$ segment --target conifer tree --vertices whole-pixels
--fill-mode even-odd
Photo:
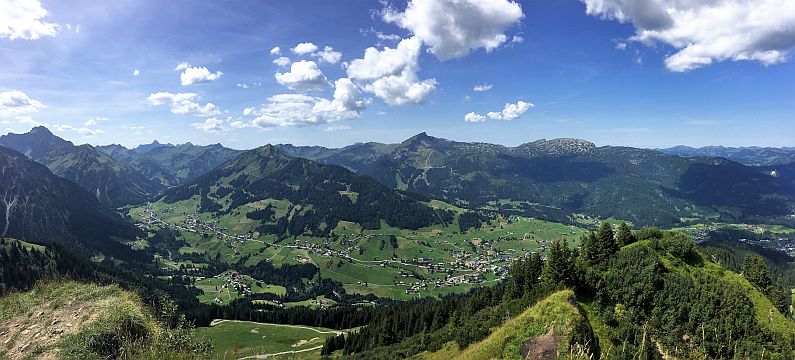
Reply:
[[[616,243],[619,248],[632,243],[636,241],[627,223],[625,222],[621,222],[615,235],[615,239]]]
[[[566,243],[563,239],[558,239],[551,244],[548,258],[544,265],[542,273],[542,278],[545,283],[552,284],[563,284],[569,286],[574,285],[575,273],[575,255],[573,251],[569,249]]]

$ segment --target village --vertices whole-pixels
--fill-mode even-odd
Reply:
[[[360,240],[387,238],[387,234],[347,234],[317,241],[299,239],[289,242],[276,243],[262,240],[253,233],[236,234],[218,225],[217,220],[204,221],[196,214],[185,214],[176,218],[185,219],[172,224],[162,218],[173,214],[175,209],[168,207],[158,211],[149,206],[144,209],[143,220],[137,224],[141,228],[161,227],[194,234],[209,241],[213,239],[219,240],[236,255],[240,254],[242,246],[250,242],[260,242],[263,248],[284,248],[327,259],[359,264],[368,267],[375,266],[395,268],[400,275],[389,285],[405,288],[405,294],[418,295],[426,289],[439,289],[467,284],[476,285],[491,281],[497,281],[506,277],[512,259],[526,255],[529,251],[508,247],[495,246],[504,241],[517,241],[512,231],[491,241],[474,237],[464,246],[455,245],[448,237],[432,236],[425,240],[411,240],[425,246],[437,245],[431,249],[447,249],[443,254],[409,258],[400,258],[393,254],[390,258],[367,260],[353,254],[361,255],[363,250],[358,244]],[[224,281],[227,286],[240,286],[241,297],[247,295],[245,284],[236,281],[235,277],[229,277]],[[294,260],[298,262],[306,262],[311,261],[310,257],[295,255]],[[543,251],[547,243],[539,239],[537,251]],[[445,261],[438,261],[433,258],[440,256],[454,259]],[[365,281],[357,281],[357,285],[364,287],[371,286]],[[429,240],[435,244],[426,244]]]

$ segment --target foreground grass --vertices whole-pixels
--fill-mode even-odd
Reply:
[[[191,359],[204,357],[211,346],[192,336],[192,332],[188,328],[172,329],[163,327],[143,305],[138,295],[115,286],[103,286],[73,282],[57,282],[38,285],[30,291],[11,294],[0,299],[0,335],[9,340],[0,347],[0,358],[12,358],[104,359],[109,358],[132,359]]]
[[[468,360],[487,359],[522,359],[521,350],[522,344],[529,340],[537,337],[545,339],[557,358],[567,358],[576,359],[588,357],[581,349],[571,349],[571,338],[580,326],[588,325],[586,320],[575,305],[574,293],[570,290],[556,292],[494,330],[487,338],[462,350],[458,349],[456,344],[450,342],[438,352],[419,354],[416,359],[437,360],[462,359]]]

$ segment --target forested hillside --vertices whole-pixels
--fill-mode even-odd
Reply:
[[[545,260],[534,254],[513,264],[507,283],[436,301],[422,301],[400,304],[391,309],[376,313],[367,326],[357,333],[328,340],[324,352],[328,354],[340,352],[351,358],[368,359],[384,359],[410,357],[427,358],[523,358],[526,354],[552,348],[553,357],[659,359],[672,356],[678,358],[787,358],[795,356],[795,324],[790,317],[789,299],[776,297],[769,291],[780,286],[771,281],[768,269],[759,258],[747,257],[743,276],[727,270],[705,258],[690,239],[680,233],[649,229],[631,233],[624,227],[615,232],[607,223],[586,237],[580,250],[568,248],[563,242],[555,242]],[[564,304],[553,305],[564,293],[555,294],[556,289],[572,289],[571,301],[576,304],[574,309],[566,310]]]
[[[382,220],[388,225],[400,228],[415,229],[435,223],[439,220],[430,207],[419,202],[416,196],[390,189],[367,177],[355,174],[338,166],[322,165],[309,160],[289,157],[275,147],[268,145],[245,153],[232,161],[202,176],[193,182],[167,191],[162,200],[168,203],[186,200],[196,197],[200,200],[200,210],[218,213],[230,213],[245,205],[254,205],[256,209],[246,213],[249,219],[263,221],[262,233],[301,235],[306,231],[316,236],[327,236],[340,220],[357,223],[367,229],[379,229]],[[289,208],[277,217],[275,208],[263,200],[289,200]]]

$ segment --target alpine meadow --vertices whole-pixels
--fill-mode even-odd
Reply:
[[[457,359],[620,360],[795,359],[795,7],[791,0],[486,0],[112,1],[0,0],[0,359],[449,360]]]

